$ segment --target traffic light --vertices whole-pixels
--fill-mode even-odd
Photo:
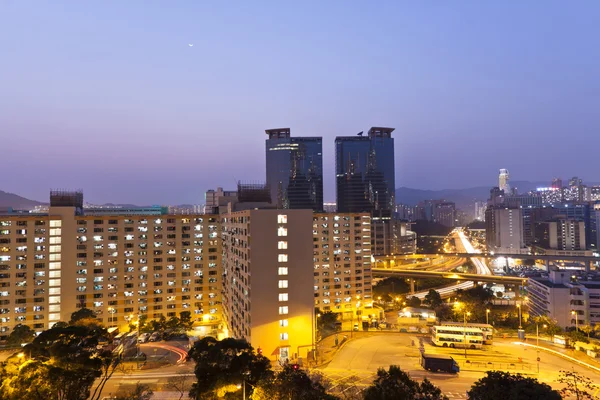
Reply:
[[[292,364],[293,371],[294,370],[296,371],[299,370],[299,364]]]

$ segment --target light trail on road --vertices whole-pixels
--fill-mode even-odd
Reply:
[[[467,238],[462,230],[455,230],[453,233],[457,234],[461,244],[464,249],[464,251],[470,254],[476,254],[478,253]],[[483,259],[477,258],[472,258],[473,263],[476,268],[477,274],[484,275],[493,275],[490,269],[484,261]]]

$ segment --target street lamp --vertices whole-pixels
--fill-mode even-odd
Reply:
[[[536,326],[536,336],[537,338],[536,343],[538,347],[539,345],[539,323],[537,323]],[[547,326],[546,324],[543,324],[543,327],[544,329],[548,327]]]
[[[491,311],[490,309],[486,309],[486,324],[489,324],[489,315]]]
[[[467,316],[470,316],[471,314],[469,311],[468,313],[465,309],[464,314],[464,346],[465,360],[467,357],[467,345],[466,332],[466,328]]]
[[[576,311],[574,310],[572,310],[571,313],[573,315],[575,315],[576,327],[577,332],[578,330],[578,315]]]

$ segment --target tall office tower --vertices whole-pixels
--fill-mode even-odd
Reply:
[[[476,201],[475,204],[475,219],[479,221],[483,221],[485,220],[485,216],[486,202]]]
[[[336,160],[337,200],[338,212],[371,212],[377,216],[389,216],[395,206],[394,140],[391,135],[395,128],[386,128],[374,127],[369,130],[367,137],[363,136],[336,137]]]
[[[505,195],[510,195],[511,193],[509,173],[507,169],[500,169],[499,174],[499,186],[500,190],[503,190]]]
[[[280,209],[311,209],[317,211],[323,211],[323,184],[322,161],[322,137],[290,137],[290,128],[265,130],[268,137],[266,141],[266,170],[267,184],[270,189],[272,203]]]
[[[372,299],[371,246],[371,218],[369,213],[314,213],[313,218],[313,228],[314,252],[313,256],[314,268],[314,299],[315,307],[325,311],[331,311],[343,313],[349,318],[357,309],[356,304]]]
[[[395,207],[394,141],[391,135],[395,128],[372,127],[369,131],[367,136],[362,136],[362,132],[356,136],[344,137],[336,137],[336,185],[337,211],[341,213],[351,213],[370,212],[372,219],[372,249],[374,255],[392,254],[394,236],[392,220]]]
[[[313,212],[309,210],[247,209],[230,204],[228,212],[221,215],[223,248],[223,310],[229,336],[246,340],[254,347],[263,349],[266,356],[276,356],[280,362],[294,358],[294,354],[300,351],[299,356],[306,357],[313,340],[312,331],[314,321],[313,254]]]

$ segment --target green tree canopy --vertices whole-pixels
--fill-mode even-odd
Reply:
[[[336,400],[338,397],[328,394],[320,378],[314,379],[296,365],[285,365],[282,371],[279,372],[272,381],[264,381],[257,392],[259,399],[280,400],[286,400],[290,399],[295,400]]]
[[[94,319],[96,318],[96,314],[91,309],[85,308],[80,308],[80,309],[76,311],[71,314],[71,319],[69,323],[72,324],[85,319]]]
[[[318,309],[316,309],[317,319],[317,330],[320,338],[330,335],[336,331],[336,323],[338,319],[338,314],[334,312],[330,311],[322,312]]]
[[[409,374],[401,370],[399,366],[391,365],[388,371],[381,368],[377,371],[377,376],[372,385],[365,390],[364,395],[364,400],[411,400],[415,399],[428,400],[441,400],[448,398],[443,396],[440,389],[433,385],[430,381],[425,378],[421,383],[410,378]]]
[[[21,355],[17,358],[20,368],[8,368],[10,360],[5,363],[4,371],[9,371],[0,388],[0,398],[11,400],[37,400],[41,399],[74,400],[98,399],[101,394],[103,385],[110,376],[118,363],[118,359],[113,358],[112,352],[98,349],[99,338],[107,332],[96,325],[73,325],[65,326],[61,324],[43,332],[24,348]],[[97,388],[92,394],[91,389],[96,379],[100,378]]]
[[[439,306],[443,303],[441,296],[438,291],[434,289],[430,289],[426,296],[424,298],[424,303],[428,304],[430,307],[435,308]]]
[[[13,346],[19,345],[23,343],[30,343],[34,338],[35,333],[29,326],[21,324],[17,324],[13,329],[7,339],[7,344]]]
[[[265,357],[256,353],[251,345],[244,340],[240,340],[229,338],[219,341],[211,337],[206,337],[194,343],[187,356],[196,362],[194,372],[196,376],[196,380],[190,391],[190,397],[194,399],[206,399],[211,397],[215,390],[228,385],[238,385],[245,381],[249,383],[247,391],[251,395],[253,387],[260,381],[273,378],[269,360]]]
[[[477,381],[468,392],[468,396],[469,400],[537,400],[541,399],[548,400],[560,400],[561,396],[558,392],[554,390],[548,385],[544,383],[540,383],[537,379],[523,376],[519,374],[514,375],[506,372],[498,371],[487,371],[486,376]]]

